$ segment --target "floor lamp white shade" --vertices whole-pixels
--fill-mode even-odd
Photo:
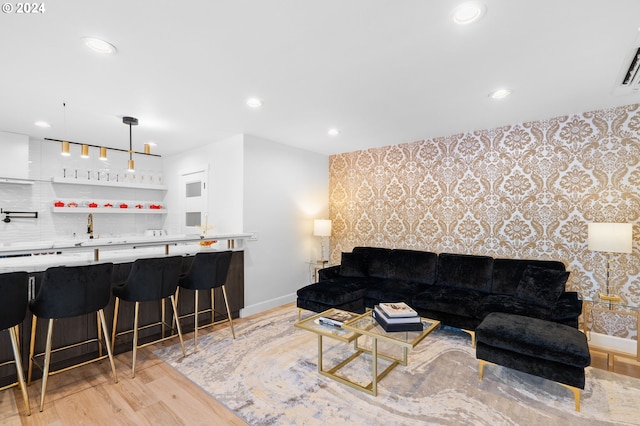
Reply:
[[[325,256],[325,237],[331,237],[331,220],[321,219],[315,219],[314,222],[314,228],[313,235],[316,236],[321,237],[321,252],[320,261],[324,263],[328,256],[329,255]]]
[[[606,252],[606,293],[600,293],[600,299],[616,302],[621,300],[620,296],[614,294],[610,287],[611,265],[611,253],[632,253],[632,225],[625,223],[588,223],[588,246],[589,250],[602,252]]]

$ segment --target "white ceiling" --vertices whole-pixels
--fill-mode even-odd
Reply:
[[[127,149],[129,128],[120,121],[123,115],[138,117],[140,124],[133,129],[134,149],[141,150],[143,142],[157,142],[156,153],[167,155],[243,132],[320,153],[329,154],[406,142],[639,102],[640,94],[612,95],[621,71],[639,44],[640,0],[486,0],[487,12],[482,20],[470,26],[456,26],[450,18],[450,11],[464,0],[257,0],[127,1],[45,0],[44,14],[3,14],[0,18],[0,130],[30,135]],[[113,43],[119,51],[114,56],[101,56],[87,50],[80,40],[84,36],[98,37]],[[502,85],[515,91],[503,101],[490,100],[486,94]],[[265,104],[255,111],[244,105],[249,96],[258,96]],[[43,130],[32,125],[37,120],[46,120],[54,126]],[[327,129],[335,126],[342,132],[336,137],[327,136]]]

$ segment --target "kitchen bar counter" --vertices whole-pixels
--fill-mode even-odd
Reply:
[[[0,265],[0,273],[16,271],[28,271],[30,278],[29,293],[32,298],[37,292],[45,269],[55,266],[79,266],[105,262],[115,263],[112,278],[114,284],[126,280],[135,259],[183,255],[183,273],[188,270],[197,252],[232,249],[233,253],[226,285],[232,317],[237,317],[244,306],[244,251],[243,242],[251,234],[229,234],[224,235],[210,235],[202,240],[199,235],[122,238],[115,239],[71,240],[61,242],[21,243],[17,245],[0,247]],[[64,319],[54,335],[54,345],[59,346],[71,344],[96,334],[96,315],[92,315]],[[52,362],[61,366],[71,359],[85,357],[94,353],[97,349],[94,344],[62,352],[52,358]],[[27,367],[31,326],[30,311],[21,326],[20,344],[23,366]],[[155,302],[142,302],[145,306],[141,311],[140,324],[147,324],[160,320],[162,313],[161,305]],[[121,304],[118,331],[131,328],[133,324],[133,304]],[[180,292],[178,308],[181,315],[194,311],[193,291],[185,290]],[[0,333],[0,362],[11,359],[12,355],[7,333]],[[15,369],[13,365],[0,367],[0,387],[15,380]],[[43,350],[47,327],[38,327],[36,341],[36,353]],[[131,335],[127,335],[116,343],[116,353],[131,350]],[[114,300],[113,296],[105,311],[109,328],[112,320]],[[180,321],[185,333],[193,329],[193,316]],[[159,333],[159,328],[154,327],[141,331],[141,340]],[[227,241],[227,245],[218,243],[218,247],[201,246],[200,241]],[[216,312],[225,312],[222,297],[216,297]],[[202,297],[200,309],[207,307],[210,302],[207,297]],[[94,260],[94,250],[100,250],[99,260]],[[201,321],[210,320],[210,314],[203,314]],[[40,377],[40,371],[35,369],[35,377]],[[172,319],[169,314],[168,323]]]
[[[81,240],[72,240],[14,243],[0,246],[0,273],[19,271],[34,272],[41,272],[52,266],[79,266],[102,262],[109,262],[118,263],[131,262],[139,258],[156,257],[168,255],[191,255],[203,250],[209,250],[208,246],[201,246],[199,242],[216,241],[227,241],[226,249],[238,249],[244,246],[243,241],[252,235],[238,232],[238,234],[227,234],[209,235],[203,238],[198,235],[186,235],[151,237],[138,236],[112,239],[104,238]]]

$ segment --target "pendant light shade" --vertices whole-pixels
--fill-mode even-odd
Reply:
[[[81,158],[89,158],[89,146],[85,144],[81,145]]]
[[[61,155],[66,156],[70,156],[70,143],[66,141],[63,141],[61,145]]]
[[[144,153],[146,154],[150,154],[151,152],[151,148],[149,143],[145,143],[144,146]]]
[[[100,147],[100,154],[99,159],[103,161],[105,161],[108,159],[107,156],[107,148],[105,147]]]
[[[123,123],[129,126],[129,149],[128,172],[135,172],[134,161],[132,157],[133,153],[132,142],[132,125],[138,125],[138,119],[133,117],[123,116]]]

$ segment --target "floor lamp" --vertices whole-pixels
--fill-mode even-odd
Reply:
[[[600,292],[600,299],[605,301],[614,302],[621,302],[621,297],[610,287],[611,267],[611,259],[612,253],[632,253],[632,225],[625,223],[588,223],[588,246],[589,250],[602,252],[606,253],[606,293]]]
[[[331,220],[317,219],[314,222],[314,230],[313,235],[316,236],[321,237],[321,251],[320,260],[317,262],[323,264],[328,262],[328,260],[325,256],[325,238],[331,236]]]

